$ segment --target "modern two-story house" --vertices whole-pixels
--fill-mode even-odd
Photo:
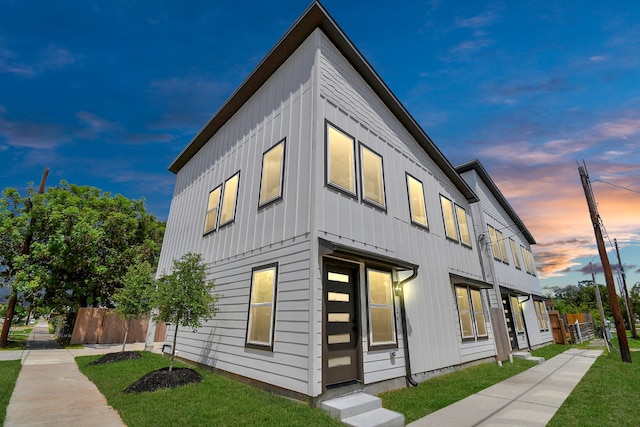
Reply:
[[[502,307],[504,311],[504,322],[510,347],[514,352],[520,349],[535,348],[554,342],[548,316],[530,245],[536,244],[535,239],[478,160],[473,160],[455,168],[478,196],[478,202],[471,204],[471,212],[474,219],[475,233],[479,238],[485,281],[493,284],[495,292],[488,295],[499,297],[497,301],[491,301],[492,305]]]
[[[179,356],[298,399],[316,401],[332,394],[358,389],[380,390],[400,387],[470,363],[495,360],[496,352],[490,310],[498,310],[495,284],[485,276],[475,229],[480,229],[470,211],[480,200],[320,4],[315,1],[289,30],[170,166],[177,178],[158,270],[170,272],[172,261],[187,252],[202,253],[220,298],[219,313],[196,332],[179,328],[177,347]]]

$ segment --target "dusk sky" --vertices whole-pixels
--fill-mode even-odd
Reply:
[[[393,2],[324,0],[322,4],[454,166],[478,157],[538,241],[533,249],[543,289],[590,279],[589,261],[600,264],[576,161],[586,161],[601,216],[611,241],[618,240],[629,287],[640,280],[640,5],[635,1],[544,1],[490,2],[399,1]],[[176,177],[166,169],[311,2],[298,0],[261,2],[221,1],[0,1],[0,188],[14,187],[24,191],[29,181],[39,183],[44,167],[50,167],[48,187],[65,180],[133,198],[145,198],[148,210],[166,220]]]

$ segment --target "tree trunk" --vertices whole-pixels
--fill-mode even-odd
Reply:
[[[6,345],[13,317],[15,307],[17,302],[17,298],[16,293],[14,289],[8,303],[7,310],[4,321],[2,331],[0,338],[0,348],[4,348]]]
[[[122,352],[124,352],[128,336],[129,327],[130,325],[131,319],[128,319],[126,325],[125,334],[122,348]]]
[[[175,327],[173,340],[172,349],[172,355],[171,355],[169,371],[170,372],[172,371],[173,363],[175,358],[176,346],[177,334],[178,328],[178,324],[176,321]]]

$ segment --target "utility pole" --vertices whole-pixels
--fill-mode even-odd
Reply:
[[[617,295],[611,269],[602,234],[599,215],[592,191],[588,175],[586,171],[586,166],[582,166],[578,165],[578,168],[585,194],[588,206],[596,240],[600,257],[604,272],[607,289],[619,342],[621,358],[623,362],[632,363],[629,347],[629,345]]]
[[[595,279],[595,275],[591,261],[589,264],[591,269],[592,281],[595,289],[595,293],[600,315],[601,319],[601,323],[603,335],[607,350],[608,354],[610,351],[607,333],[604,313],[599,287]]]
[[[627,287],[626,283],[626,279],[624,269],[621,260],[617,241],[614,237],[614,244],[616,251],[618,261],[620,268],[620,272],[622,279],[622,285],[624,292],[624,296],[626,304],[628,317],[633,339],[638,339],[635,322],[635,317],[633,311],[632,306]]]
[[[17,290],[14,284],[10,299],[9,300],[0,338],[0,348],[4,348],[6,346],[16,304],[18,295]],[[33,218],[31,218],[29,224],[21,250],[21,254],[25,255],[29,254],[31,242],[33,238],[32,232]],[[49,172],[49,168],[45,168],[37,194],[43,194],[47,177]],[[30,210],[30,206],[26,207]]]

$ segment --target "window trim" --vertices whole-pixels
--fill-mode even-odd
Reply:
[[[549,326],[549,322],[546,307],[544,301],[540,300],[533,300],[534,306],[538,321],[539,329],[542,332],[546,332],[550,330]]]
[[[365,269],[366,295],[367,311],[367,323],[368,329],[367,333],[368,349],[370,351],[393,349],[398,349],[398,338],[396,318],[395,297],[393,286],[393,275],[392,271],[367,265]],[[391,308],[391,314],[393,326],[393,331],[394,341],[390,342],[384,342],[380,344],[373,343],[373,326],[371,315],[371,307],[386,307]],[[371,289],[368,272],[371,270],[376,272],[389,274],[390,280],[390,288],[391,304],[371,304]]]
[[[367,204],[386,212],[387,209],[386,191],[384,169],[384,161],[383,156],[370,148],[362,142],[358,141],[359,166],[360,172],[360,183],[362,199],[363,203]],[[372,154],[380,159],[380,163],[382,184],[382,191],[383,205],[371,199],[367,198],[365,188],[365,172],[363,154],[363,150],[367,150]]]
[[[429,230],[428,219],[428,213],[426,204],[426,200],[424,192],[424,186],[423,182],[414,176],[407,172],[405,172],[406,179],[405,179],[407,191],[407,198],[409,206],[410,220],[411,224],[418,226],[428,231]],[[425,224],[419,222],[415,220],[413,214],[411,194],[409,182],[409,179],[413,179],[415,181],[420,184],[422,191],[421,190],[422,199],[422,203],[424,210]]]
[[[220,209],[222,198],[223,192],[222,194],[222,189],[223,185],[219,183],[219,185],[209,192],[207,200],[207,208],[205,216],[205,224],[204,231],[203,235],[206,235],[216,231],[218,227],[218,220],[220,213]],[[220,193],[218,197],[218,201],[216,207],[216,214],[214,219],[214,223],[213,228],[207,229],[207,220],[209,213],[214,209],[209,209],[209,201],[212,193],[219,189]]]
[[[329,121],[330,120],[325,119],[325,185],[333,189],[354,199],[358,199],[357,165],[356,154],[356,139],[351,135]],[[331,182],[330,177],[330,162],[329,137],[329,129],[330,127],[340,133],[352,140],[353,171],[352,176],[354,190],[352,191],[339,185],[339,184]]]
[[[523,313],[521,305],[518,297],[510,294],[510,302],[514,319],[516,333],[520,334],[525,332]],[[515,299],[515,305],[513,304]],[[517,322],[519,318],[520,322]]]
[[[279,266],[277,262],[251,268],[251,274],[250,291],[249,295],[247,320],[245,340],[245,347],[263,350],[273,351],[274,346],[276,313],[278,278]],[[254,341],[250,341],[249,337],[252,315],[252,309],[254,306],[251,301],[253,296],[254,288],[254,280],[256,272],[266,271],[269,270],[274,270],[274,275],[271,304],[271,319],[269,343]]]
[[[440,194],[441,213],[442,213],[444,228],[444,232],[446,239],[450,240],[457,243],[459,242],[459,233],[456,214],[453,201],[444,195]],[[445,206],[444,201],[448,202],[450,207],[450,211],[453,229],[456,233],[455,237],[450,235],[447,225],[447,216],[445,212]]]
[[[470,341],[475,341],[487,339],[489,338],[489,329],[487,325],[487,312],[485,309],[484,299],[482,295],[481,289],[464,284],[454,284],[454,294],[458,316],[461,337],[463,342]],[[461,313],[463,311],[468,311],[472,322],[471,326],[472,328],[473,336],[465,336]],[[457,289],[459,288],[464,291],[469,308],[468,310],[461,310],[458,300],[458,294]],[[481,310],[476,311],[471,293],[473,291],[478,293],[480,297]],[[481,335],[478,330],[478,314],[483,314],[485,329],[485,334]]]
[[[466,210],[461,206],[455,203],[454,204],[454,209],[456,212],[456,216],[458,227],[460,242],[464,247],[472,248],[472,240],[469,225],[469,218],[466,214]],[[464,215],[464,220],[466,228],[466,233],[468,237],[469,242],[468,243],[463,240],[462,229],[459,218],[460,217],[459,213],[460,209]]]
[[[508,255],[506,249],[505,241],[503,233],[499,230],[496,229],[496,232],[497,242],[500,248],[501,256],[501,261],[505,264],[509,265],[509,260]]]
[[[517,254],[517,248],[515,240],[511,238],[509,238],[510,245],[513,258],[514,258],[514,264],[516,269],[521,270],[522,270],[520,260]]]
[[[225,180],[222,191],[220,213],[218,214],[220,219],[218,226],[218,229],[233,223],[235,221],[237,210],[239,189],[240,185],[240,169],[238,171]],[[231,218],[224,222],[221,222],[222,216],[222,211],[224,207],[225,197],[225,193],[227,186],[228,182],[237,176],[237,183],[235,191],[234,200],[233,213]]]
[[[284,181],[286,153],[286,137],[284,137],[275,144],[263,152],[260,179],[260,184],[258,196],[258,209],[262,208],[277,201],[282,199],[284,195]],[[279,194],[276,196],[262,202],[262,194],[264,177],[265,167],[265,159],[268,153],[275,149],[282,144],[282,154],[280,160]]]

